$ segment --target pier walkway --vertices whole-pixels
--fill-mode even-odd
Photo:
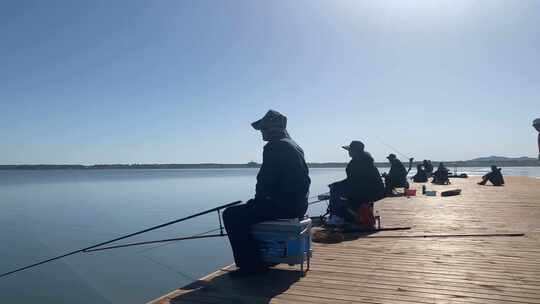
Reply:
[[[463,189],[462,195],[451,197],[429,197],[421,195],[409,198],[387,198],[376,204],[382,218],[383,227],[396,227],[411,226],[411,230],[378,232],[369,236],[349,235],[348,240],[338,244],[314,244],[314,253],[310,270],[305,277],[301,277],[289,266],[280,266],[266,273],[252,277],[239,279],[226,275],[234,266],[229,266],[151,302],[151,304],[212,303],[392,303],[540,303],[540,179],[521,177],[506,177],[506,187],[478,186],[479,177],[467,179],[452,179],[453,184],[448,186],[434,186],[426,184],[429,190]],[[495,236],[500,234],[521,232],[526,236]],[[421,184],[414,184],[420,193]]]

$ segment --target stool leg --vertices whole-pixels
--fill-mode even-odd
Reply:
[[[307,267],[306,272],[309,271],[310,267],[310,261],[311,255],[312,254],[308,253],[307,262]]]
[[[304,260],[302,257],[301,264],[301,276],[303,277],[305,276],[304,269]]]

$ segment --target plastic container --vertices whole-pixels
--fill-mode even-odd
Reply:
[[[312,224],[311,219],[307,218],[302,220],[294,219],[263,222],[253,226],[252,233],[254,237],[259,245],[259,251],[264,261],[271,263],[285,263],[291,265],[301,264],[302,274],[304,271],[304,262],[307,262],[307,269],[309,269],[309,262],[311,255],[311,230]]]
[[[437,191],[425,191],[425,195],[428,196],[435,196],[437,195]]]
[[[416,189],[405,189],[405,196],[416,196]]]

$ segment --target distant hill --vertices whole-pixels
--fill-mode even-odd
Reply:
[[[489,156],[487,157],[480,157],[473,159],[465,161],[461,161],[445,162],[448,164],[454,165],[460,167],[480,167],[494,165],[502,167],[521,167],[536,166],[540,166],[540,162],[536,158],[526,157],[516,157],[516,158],[500,156]]]
[[[498,156],[490,156],[486,157],[481,157],[470,160],[468,161],[483,161],[481,162],[498,161],[536,161],[536,158],[526,157],[526,156],[514,158],[510,157]]]

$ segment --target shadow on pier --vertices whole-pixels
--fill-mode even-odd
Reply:
[[[300,272],[296,271],[277,269],[272,269],[263,273],[251,276],[238,278],[230,276],[226,273],[234,269],[227,268],[217,275],[206,279],[198,280],[178,290],[183,293],[170,299],[170,303],[228,303],[234,304],[245,303],[253,303],[258,304],[269,303],[272,299],[288,290],[291,286],[300,279]]]

